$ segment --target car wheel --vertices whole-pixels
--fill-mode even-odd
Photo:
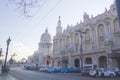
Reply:
[[[96,78],[99,77],[98,73],[97,75],[96,73],[94,77]]]
[[[114,77],[114,75],[112,74],[110,74],[110,77]]]

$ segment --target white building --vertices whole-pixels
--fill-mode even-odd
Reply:
[[[48,29],[44,30],[46,31],[41,35],[40,41],[38,45],[38,50],[34,52],[34,53],[30,58],[30,60],[28,60],[29,62],[37,64],[40,66],[45,66],[46,64],[46,60],[47,56],[51,54],[52,52],[51,53],[52,49],[52,41],[51,36],[48,32]],[[31,57],[32,57],[32,58],[31,59]]]
[[[90,16],[86,13],[84,13],[83,17],[84,21],[79,23],[74,26],[67,26],[66,30],[63,31],[62,29],[61,22],[60,18],[59,18],[56,29],[56,34],[53,39],[53,54],[51,58],[52,66],[55,67],[80,67],[84,64],[94,64],[98,67],[106,68],[107,67],[120,67],[120,26],[118,22],[118,19],[116,10],[115,3],[111,5],[109,10],[105,9],[104,13],[98,15],[94,17],[93,16],[89,17]],[[80,36],[80,31],[82,32],[81,34]],[[86,33],[83,33],[84,32]]]

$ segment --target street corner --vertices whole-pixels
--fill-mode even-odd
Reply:
[[[12,76],[8,74],[1,74],[0,76],[0,80],[18,80]]]

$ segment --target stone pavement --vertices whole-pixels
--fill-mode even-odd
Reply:
[[[18,80],[16,79],[10,75],[8,74],[10,73],[6,74],[2,74],[1,72],[0,76],[0,80]]]

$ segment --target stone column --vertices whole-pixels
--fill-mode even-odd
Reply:
[[[73,32],[70,32],[70,41],[69,50],[68,59],[69,57],[68,63],[68,67],[72,67],[72,58],[71,54],[74,52],[73,49]]]
[[[90,25],[90,27],[92,31],[92,49],[95,50],[96,48],[96,39],[95,39],[96,37],[95,33],[95,29],[94,25]]]
[[[112,54],[111,45],[108,45],[107,49],[106,47],[107,59],[107,68],[111,68],[112,66],[112,59],[108,56]]]
[[[70,54],[69,56],[68,59],[69,57],[68,63],[68,67],[72,67],[72,58]]]
[[[105,43],[106,47],[106,51],[107,63],[107,68],[111,68],[112,66],[112,60],[110,56],[108,56],[112,54],[112,49],[111,48],[113,43],[111,34],[107,34],[105,38],[106,44]]]

